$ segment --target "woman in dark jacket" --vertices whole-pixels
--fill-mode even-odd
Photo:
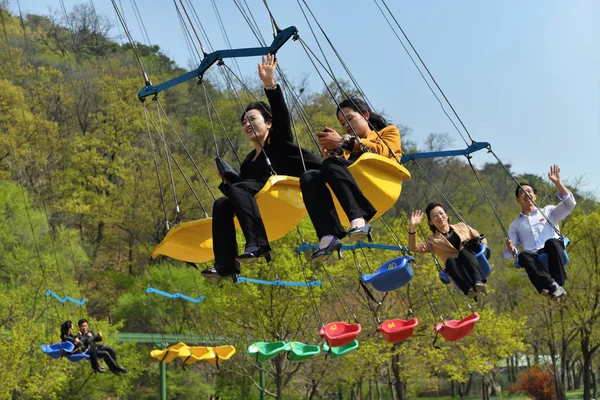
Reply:
[[[269,262],[271,249],[255,197],[273,173],[299,177],[308,169],[320,169],[321,162],[318,157],[295,144],[293,139],[289,112],[286,106],[281,89],[274,80],[277,61],[274,55],[267,55],[258,66],[259,76],[263,83],[269,105],[262,102],[249,103],[241,118],[242,130],[248,140],[254,144],[255,149],[246,156],[240,167],[240,182],[228,182],[225,178],[220,188],[225,196],[214,201],[212,218],[213,249],[215,257],[214,267],[202,272],[203,277],[214,283],[219,282],[223,277],[234,276],[240,272],[240,263],[252,263],[262,256]],[[239,256],[233,216],[237,216],[246,240],[244,253]]]

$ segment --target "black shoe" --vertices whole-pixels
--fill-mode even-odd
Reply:
[[[224,275],[222,275],[214,268],[209,268],[209,269],[202,271],[201,274],[205,279],[211,283],[216,284],[220,283],[223,279],[225,279],[232,278],[234,283],[237,283],[237,273],[228,273]]]
[[[367,222],[363,227],[357,227],[353,228],[348,231],[348,237],[352,240],[357,242],[365,239],[365,237],[368,238],[369,242],[373,242],[373,239],[371,231],[372,229],[371,224]]]
[[[218,284],[223,278],[223,277],[219,275],[215,268],[210,268],[201,272],[202,277],[204,278],[211,283],[216,284]]]
[[[327,260],[333,253],[337,251],[339,260],[343,258],[341,249],[342,247],[342,242],[338,237],[334,237],[328,246],[324,248],[319,249],[312,254],[310,260],[313,262],[323,262]]]
[[[126,368],[119,366],[118,365],[117,370],[121,373],[126,373],[129,371]]]
[[[258,247],[258,249],[253,251],[246,251],[242,254],[236,257],[237,262],[248,264],[256,262],[260,257],[264,255],[266,261],[271,262],[271,258],[270,249],[267,247]]]

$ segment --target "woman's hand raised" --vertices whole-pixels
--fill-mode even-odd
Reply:
[[[259,77],[262,81],[265,87],[273,87],[275,84],[275,70],[278,64],[278,60],[276,59],[275,55],[268,54],[265,58],[265,56],[262,57],[262,64],[258,64],[258,71]]]
[[[410,221],[411,231],[414,232],[414,230],[422,221],[424,217],[424,213],[420,210],[416,210],[411,214]]]

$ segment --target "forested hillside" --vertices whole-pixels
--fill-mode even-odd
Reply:
[[[485,197],[487,193],[505,228],[520,212],[514,198],[515,183],[500,164],[487,164],[476,171],[486,192],[464,158],[435,159],[419,163],[466,221],[488,237],[493,271],[488,283],[488,296],[470,306],[482,316],[473,333],[460,342],[432,345],[434,324],[443,319],[459,319],[471,313],[465,296],[441,283],[430,255],[416,257],[415,278],[408,286],[385,297],[380,306],[370,301],[358,285],[358,271],[351,252],[334,264],[312,265],[294,251],[303,241],[317,242],[308,216],[293,232],[273,243],[274,261],[268,265],[263,260],[243,269],[244,277],[292,281],[321,280],[324,286],[311,289],[253,285],[249,283],[210,285],[195,267],[169,258],[151,258],[152,251],[174,223],[202,218],[211,212],[213,196],[220,197],[214,162],[213,129],[224,158],[237,166],[232,148],[241,156],[252,148],[240,132],[238,96],[208,75],[201,86],[191,82],[160,94],[160,102],[170,119],[159,120],[177,165],[167,161],[163,143],[149,125],[136,94],[145,84],[131,46],[117,44],[108,37],[109,22],[86,4],[71,10],[69,27],[53,16],[11,15],[2,2],[0,42],[0,360],[0,398],[27,399],[158,399],[158,361],[150,357],[151,344],[117,343],[118,332],[155,333],[159,344],[163,334],[201,335],[211,343],[236,345],[237,354],[217,368],[204,362],[183,368],[179,362],[168,364],[168,398],[195,399],[218,393],[225,399],[258,399],[259,367],[244,352],[252,342],[282,340],[318,344],[321,321],[361,321],[360,349],[336,360],[321,355],[302,363],[293,363],[281,355],[266,363],[268,395],[278,399],[331,398],[341,390],[346,398],[413,398],[421,394],[448,394],[451,380],[456,383],[462,395],[484,389],[492,393],[516,383],[517,361],[526,353],[527,363],[535,364],[534,354],[551,357],[542,366],[552,373],[557,399],[564,399],[565,391],[584,384],[591,391],[598,365],[593,356],[600,345],[600,208],[594,199],[571,186],[579,205],[560,228],[570,239],[567,296],[557,304],[538,295],[523,272],[502,258],[504,234]],[[102,331],[129,372],[123,375],[93,374],[87,362],[76,363],[44,356],[39,346],[58,342],[61,322],[88,318],[93,329]],[[407,245],[408,213],[442,197],[416,166],[407,163],[413,179],[405,183],[399,202],[385,215],[392,232],[380,222],[374,222],[375,243]],[[308,119],[316,126],[338,126],[333,103],[326,90],[300,95]],[[142,61],[153,82],[159,83],[184,72],[157,48],[139,44]],[[409,310],[420,320],[413,338],[392,346],[375,331],[379,320],[407,317]],[[431,134],[427,139],[414,137],[401,121],[391,121],[401,127],[404,153],[461,147],[444,134]],[[537,184],[539,205],[556,204],[556,189],[542,174],[549,166],[540,165],[539,169],[518,179]],[[363,273],[372,271],[398,253],[375,250],[356,253]],[[148,286],[205,300],[198,304],[144,293]],[[298,124],[298,135],[303,146],[317,152],[306,128]],[[82,307],[46,296],[46,291],[87,301]],[[156,124],[158,103],[148,98],[144,104]],[[225,129],[221,129],[205,96],[209,95]],[[253,95],[263,99],[262,87],[249,81]],[[241,102],[251,101],[252,95],[239,88]],[[196,164],[195,168],[173,130],[177,132]],[[475,389],[474,379],[484,383]],[[176,188],[177,211],[172,188]]]

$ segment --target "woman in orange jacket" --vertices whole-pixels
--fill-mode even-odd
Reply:
[[[371,236],[371,227],[369,220],[378,212],[364,195],[349,171],[348,167],[366,150],[391,158],[401,156],[400,133],[397,127],[388,124],[382,116],[373,112],[365,102],[357,98],[350,98],[341,102],[337,109],[337,117],[345,133],[342,137],[334,129],[326,128],[317,134],[325,156],[320,170],[309,170],[301,176],[300,181],[304,202],[307,210],[320,241],[320,248],[311,255],[311,261],[324,261],[336,251],[341,258],[342,238],[347,235],[353,240],[358,241]],[[351,228],[348,232],[341,226],[327,183],[332,190],[346,214],[351,224]],[[361,138],[362,146],[356,141],[356,136]]]
[[[427,242],[416,243],[416,229],[424,217],[424,213],[420,210],[413,212],[410,219],[410,226],[408,234],[408,242],[411,252],[426,252],[430,250],[440,258],[448,274],[465,295],[472,298],[476,297],[478,293],[485,293],[486,287],[484,278],[475,255],[477,251],[468,245],[469,241],[480,238],[480,234],[474,229],[462,222],[450,225],[448,216],[443,206],[438,203],[429,203],[425,211],[430,229],[435,234],[427,238]],[[481,243],[487,243],[484,238]]]

